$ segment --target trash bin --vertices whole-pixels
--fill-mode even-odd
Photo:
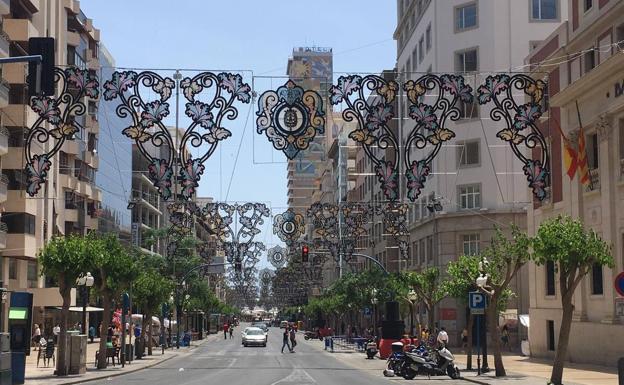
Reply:
[[[69,374],[82,374],[86,373],[86,365],[87,343],[87,335],[81,335],[71,334],[69,341],[70,352],[69,369]]]

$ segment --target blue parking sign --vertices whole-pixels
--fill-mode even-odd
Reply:
[[[478,292],[469,292],[469,307],[472,314],[483,314],[486,306],[486,297],[484,293],[476,291]]]

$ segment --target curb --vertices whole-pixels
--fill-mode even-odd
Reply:
[[[465,381],[481,385],[492,385],[491,383],[479,381],[472,378],[467,378],[462,376],[460,379]]]

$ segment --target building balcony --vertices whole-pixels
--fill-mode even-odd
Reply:
[[[6,239],[6,246],[4,251],[3,249],[3,256],[16,257],[28,257],[34,259],[37,257],[37,241],[35,235],[27,234],[7,234]]]
[[[67,44],[77,47],[80,45],[81,38],[79,33],[75,32],[68,31],[66,35],[67,37]]]
[[[3,108],[3,122],[11,122],[11,126],[22,127],[31,127],[35,123],[37,119],[37,115],[28,105],[20,104],[9,104],[7,107]],[[23,119],[26,118],[26,121]]]
[[[75,140],[66,140],[62,146],[60,150],[68,154],[78,155],[80,152],[80,148],[79,143]]]
[[[4,223],[0,223],[0,249],[4,249],[6,248],[7,240],[7,235],[8,229],[6,224]]]
[[[27,64],[25,63],[7,63],[3,65],[2,78],[4,78],[8,83],[13,84],[23,84],[26,82]]]
[[[0,0],[0,15],[6,15],[10,13],[10,5],[11,1],[9,0]]]
[[[9,133],[5,126],[0,126],[0,156],[2,156],[7,154],[9,150],[8,141]]]
[[[0,56],[3,57],[9,57],[10,55],[9,49],[10,45],[10,39],[8,35],[3,31],[5,30],[0,29]],[[4,0],[0,0],[0,5],[3,1]]]
[[[38,210],[38,202],[42,201],[39,199],[30,199],[24,190],[7,190],[7,198],[4,204],[5,212],[21,212],[30,214],[35,215],[40,215],[40,212]]]
[[[599,191],[600,189],[600,174],[599,169],[590,169],[589,172],[591,184],[585,188],[586,193],[587,192],[594,191]]]
[[[87,229],[96,230],[99,228],[99,222],[98,217],[95,217],[87,216],[86,221],[86,226],[89,228]]]
[[[78,222],[78,210],[76,209],[69,208],[65,208],[63,218],[66,222]]]
[[[86,163],[90,166],[96,169],[98,169],[99,163],[99,157],[96,153],[89,151],[84,151],[83,154],[83,158],[85,163]]]
[[[32,37],[37,37],[38,33],[36,29],[32,23],[29,19],[4,19],[3,24],[3,28],[6,33],[12,41],[26,42]],[[24,2],[28,2],[29,1],[21,0]]]
[[[64,0],[63,2],[63,6],[68,10],[74,14],[79,14],[80,10],[80,2],[77,0]]]
[[[4,108],[8,106],[9,102],[9,84],[6,80],[2,79],[0,79],[0,108]]]
[[[8,195],[8,186],[9,180],[7,176],[3,174],[0,174],[0,203],[5,202],[6,202],[7,198],[8,198],[7,193]]]

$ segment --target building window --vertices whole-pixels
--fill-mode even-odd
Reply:
[[[457,146],[457,153],[458,167],[467,167],[478,166],[480,163],[480,140],[472,140],[474,141],[459,142]]]
[[[28,184],[26,179],[28,179],[23,170],[19,169],[6,169],[1,171],[8,179],[7,190],[25,190]]]
[[[586,73],[590,71],[594,68],[596,64],[595,55],[595,50],[592,46],[589,51],[585,52],[583,56],[584,66],[584,72]]]
[[[455,72],[476,72],[478,69],[478,53],[477,48],[474,48],[463,51],[457,52],[455,54]]]
[[[419,63],[421,63],[424,59],[425,55],[424,44],[424,36],[421,36],[418,47],[419,51]]]
[[[584,11],[586,12],[590,10],[593,6],[593,0],[584,0]]]
[[[551,351],[555,351],[555,334],[554,321],[552,320],[547,320],[547,340],[548,350]]]
[[[532,0],[531,4],[531,8],[532,19],[537,20],[554,20],[558,18],[558,0]]]
[[[588,165],[589,169],[599,169],[599,150],[598,146],[599,146],[598,140],[597,133],[593,133],[588,136],[587,141],[588,161]]]
[[[595,263],[592,267],[591,277],[592,289],[592,295],[604,295],[603,280],[603,268],[601,264]]]
[[[428,53],[432,46],[432,29],[431,24],[429,24],[426,30],[426,45],[427,53]]]
[[[410,72],[412,67],[411,62],[411,58],[408,58],[407,61],[405,69],[406,72]],[[408,78],[406,74],[406,79]]]
[[[414,73],[417,69],[418,59],[418,54],[417,47],[415,46],[412,52],[412,71],[414,71]]]
[[[59,173],[62,174],[69,175],[71,169],[69,163],[69,159],[68,154],[60,150],[59,155]]]
[[[37,287],[37,282],[38,274],[37,263],[34,261],[28,261],[27,274],[28,287],[33,288]]]
[[[463,255],[478,255],[480,251],[480,234],[476,233],[477,234],[469,234],[463,235]]]
[[[455,28],[457,32],[458,32],[477,27],[478,21],[477,2],[466,4],[455,8]]]
[[[476,209],[481,207],[480,185],[465,185],[463,186],[459,186],[459,203],[460,209]]]
[[[620,25],[616,27],[616,41],[618,44],[618,48],[622,50],[623,48],[624,50],[624,24],[620,24]]]
[[[12,234],[28,234],[35,235],[35,216],[25,213],[20,213],[6,212],[1,216],[1,221],[7,225],[7,233]]]
[[[555,294],[555,265],[554,261],[547,261],[545,266],[546,278],[546,295],[549,296],[554,296]]]
[[[65,209],[77,209],[75,196],[74,192],[70,191],[65,191]]]
[[[434,243],[433,236],[428,236],[427,239],[427,253],[428,261],[431,262],[433,261],[434,257],[434,252],[435,254],[434,247]]]
[[[9,258],[9,279],[16,280],[17,278],[17,263],[18,263],[17,259],[13,258]]]
[[[460,111],[460,119],[474,119],[479,117],[479,105],[476,99],[473,99],[473,102],[467,103],[462,100],[459,101],[457,105]]]
[[[422,238],[419,242],[419,264],[424,264],[426,261],[426,257],[427,251],[425,247],[425,240],[423,239]]]

